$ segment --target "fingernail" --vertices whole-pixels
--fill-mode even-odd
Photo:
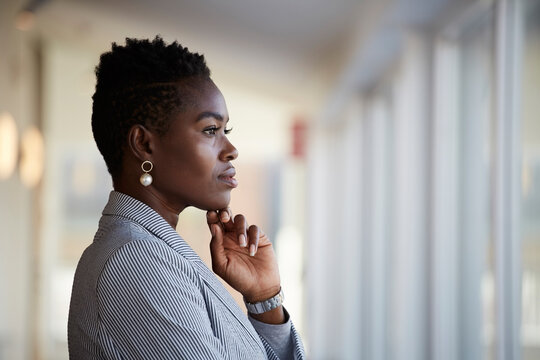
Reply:
[[[250,247],[250,256],[254,256],[255,254],[255,248],[256,248],[254,244],[253,243]]]
[[[242,247],[246,247],[247,245],[246,238],[244,234],[240,234],[239,238],[240,246]]]
[[[212,236],[215,236],[216,232],[216,228],[214,228],[218,225],[213,224],[211,227],[211,232]]]
[[[230,218],[228,212],[226,211],[222,212],[221,213],[221,221],[225,223],[229,221]]]

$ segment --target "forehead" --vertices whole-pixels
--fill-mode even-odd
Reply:
[[[208,78],[192,77],[193,78],[182,79],[178,84],[178,93],[183,104],[188,105],[184,107],[201,105],[217,98],[223,98],[222,94],[212,80]]]
[[[179,117],[188,120],[196,120],[200,114],[209,112],[219,114],[223,119],[228,120],[228,113],[224,97],[212,80],[203,78],[187,78],[178,83],[178,93],[182,104]]]

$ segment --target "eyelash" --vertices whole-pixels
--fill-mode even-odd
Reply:
[[[215,135],[217,131],[218,131],[222,128],[220,127],[212,126],[203,130],[203,132],[207,133],[209,135]],[[224,131],[225,135],[227,135],[234,129],[232,128],[225,128]]]

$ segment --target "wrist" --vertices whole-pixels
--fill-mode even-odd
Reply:
[[[288,320],[288,316],[283,306],[279,306],[279,307],[267,312],[259,314],[255,314],[249,313],[248,316],[260,322],[273,325],[285,324]]]
[[[243,296],[244,302],[250,303],[252,304],[268,300],[280,293],[281,289],[281,285],[277,285],[262,291],[254,292],[247,294],[242,294]]]

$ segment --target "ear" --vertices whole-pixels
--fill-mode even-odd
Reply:
[[[128,147],[134,156],[141,161],[148,160],[151,158],[155,144],[154,143],[156,140],[156,135],[150,131],[142,125],[138,124],[131,127],[128,133]]]

